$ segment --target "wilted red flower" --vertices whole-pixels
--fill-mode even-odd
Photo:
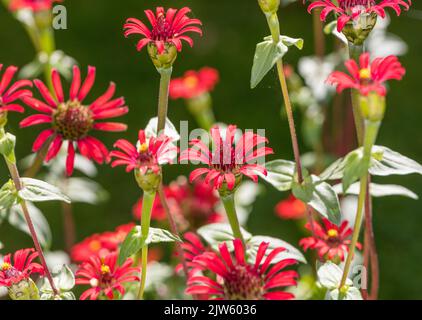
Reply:
[[[20,123],[21,128],[45,123],[49,123],[52,127],[40,133],[33,145],[33,152],[39,151],[48,139],[52,138],[45,160],[49,161],[57,155],[64,141],[68,141],[68,153],[66,163],[66,171],[69,176],[73,173],[75,153],[75,143],[82,155],[101,164],[109,161],[109,152],[103,143],[89,134],[94,130],[119,132],[127,129],[126,124],[111,122],[96,122],[99,120],[120,117],[128,112],[128,108],[125,104],[124,97],[111,100],[115,91],[115,84],[111,83],[107,91],[92,103],[88,105],[82,104],[94,84],[96,71],[94,67],[89,67],[87,77],[81,86],[81,77],[79,69],[76,65],[73,69],[73,80],[70,88],[69,99],[66,101],[58,70],[52,69],[52,81],[54,88],[53,96],[41,80],[34,80],[35,85],[41,94],[45,102],[39,100],[32,97],[24,97],[24,101],[28,106],[41,113],[29,116]]]
[[[128,18],[124,27],[125,31],[124,33],[125,37],[134,34],[139,34],[145,37],[138,42],[137,49],[139,51],[145,46],[152,42],[155,45],[159,54],[164,52],[166,44],[174,45],[180,52],[182,48],[182,40],[186,41],[191,46],[193,46],[193,41],[189,36],[185,35],[188,32],[195,32],[202,35],[202,30],[197,26],[202,24],[200,20],[190,18],[186,15],[191,11],[189,8],[185,7],[179,10],[170,8],[166,11],[163,7],[157,7],[155,15],[152,10],[145,10],[145,13],[152,27],[152,31],[148,27],[139,20],[135,18]]]
[[[29,278],[30,275],[36,273],[40,274],[44,274],[44,268],[40,264],[33,262],[38,256],[38,253],[33,249],[23,249],[15,252],[13,256],[13,262],[10,254],[6,255],[3,262],[0,266],[0,287],[4,286],[9,287],[20,282],[25,279]]]
[[[64,0],[11,0],[10,5],[9,3],[9,8],[11,11],[15,11],[23,9],[28,9],[33,11],[36,12],[36,11],[49,10],[51,9],[54,2],[61,2]]]
[[[169,94],[172,99],[177,99],[181,98],[186,99],[190,99],[198,97],[213,90],[215,86],[219,80],[219,74],[217,70],[213,68],[208,67],[204,67],[198,71],[191,70],[186,72],[183,77],[172,79],[170,83],[170,89]]]
[[[344,63],[350,74],[349,75],[339,71],[335,71],[328,77],[327,82],[337,86],[337,91],[340,92],[347,88],[351,88],[359,90],[362,95],[367,95],[371,92],[375,92],[380,95],[385,96],[387,92],[384,83],[389,80],[401,80],[405,74],[405,70],[402,66],[397,57],[392,55],[384,58],[376,58],[371,64],[369,53],[365,53],[360,56],[360,64],[359,66],[352,58]]]
[[[245,249],[240,238],[233,241],[234,247],[234,258],[230,253],[226,243],[219,245],[219,255],[214,252],[207,252],[199,256],[194,259],[194,264],[203,270],[208,270],[217,275],[215,280],[205,276],[193,276],[188,279],[188,287],[186,291],[187,294],[204,294],[209,295],[210,299],[225,300],[285,300],[295,298],[292,293],[284,292],[281,288],[291,286],[295,286],[298,275],[296,271],[281,271],[286,267],[298,263],[293,259],[288,259],[282,260],[273,264],[274,260],[285,248],[277,248],[273,250],[266,256],[268,250],[269,244],[264,242],[260,244],[254,264],[249,264],[245,258]]]
[[[112,232],[107,232],[99,234],[95,234],[85,239],[81,242],[73,246],[71,252],[71,257],[73,261],[78,262],[83,262],[88,261],[91,256],[105,257],[109,253],[117,251],[129,232],[135,225],[133,222],[129,224],[123,225],[118,227]]]
[[[110,156],[116,158],[112,163],[112,167],[120,166],[122,165],[126,166],[126,171],[129,172],[135,169],[139,169],[142,175],[144,174],[149,170],[157,174],[160,170],[160,165],[167,163],[171,163],[178,149],[172,143],[172,139],[164,134],[157,138],[153,137],[147,138],[144,130],[139,130],[137,148],[128,141],[124,139],[118,140],[114,145],[114,147],[119,149],[122,151],[114,151],[110,152]]]
[[[313,228],[315,233],[314,236],[300,240],[300,244],[305,251],[309,249],[316,250],[320,258],[324,260],[334,260],[339,259],[344,262],[345,254],[349,252],[350,239],[354,229],[348,227],[348,221],[343,221],[340,227],[332,223],[327,219],[323,218],[323,226],[314,221],[313,224]],[[305,226],[308,230],[311,230],[311,226],[308,222]],[[355,246],[360,250],[362,247],[360,243]]]
[[[307,208],[306,204],[292,195],[290,195],[289,198],[278,203],[276,207],[275,206],[275,211],[278,216],[283,219],[301,219],[305,217]]]
[[[258,172],[266,175],[268,173],[262,165],[252,163],[274,152],[271,148],[260,146],[262,144],[268,143],[267,139],[257,134],[250,132],[246,132],[236,144],[235,141],[235,135],[237,127],[234,125],[229,125],[227,129],[225,139],[221,135],[219,127],[215,125],[211,130],[211,135],[214,145],[213,152],[210,151],[208,146],[198,139],[193,140],[189,143],[192,147],[181,153],[180,161],[189,160],[198,161],[209,166],[209,168],[200,168],[193,171],[190,175],[190,180],[193,181],[206,174],[205,183],[213,185],[215,189],[220,189],[225,182],[229,190],[233,190],[236,184],[236,180],[244,175],[256,182],[258,181]]]
[[[80,297],[81,301],[86,299],[95,300],[100,297],[111,299],[114,299],[116,291],[123,296],[125,292],[124,283],[130,282],[139,281],[139,277],[135,274],[139,273],[136,268],[131,267],[133,260],[130,258],[119,267],[117,264],[117,253],[111,253],[103,258],[96,256],[92,256],[88,261],[83,263],[76,272],[76,285],[90,285],[91,288],[85,291]]]
[[[322,8],[320,17],[322,21],[325,21],[328,15],[332,12],[338,15],[337,24],[337,29],[340,33],[349,20],[358,20],[362,14],[375,14],[385,19],[386,14],[385,9],[389,7],[395,11],[398,16],[401,12],[401,6],[408,10],[411,4],[411,0],[338,0],[338,4],[330,0],[319,0],[311,3],[308,8],[309,13],[316,8]]]
[[[9,66],[6,70],[2,76],[0,83],[0,113],[10,111],[20,112],[20,113],[24,112],[24,108],[16,102],[17,100],[21,100],[25,97],[29,97],[32,96],[32,92],[26,89],[25,87],[32,87],[32,82],[28,80],[22,80],[16,81],[13,85],[9,86],[18,68],[14,66]],[[0,72],[2,69],[4,64],[0,64]]]
[[[196,229],[208,223],[222,222],[223,215],[219,214],[215,209],[219,201],[214,189],[202,180],[198,180],[190,186],[184,177],[181,177],[164,188],[164,193],[171,212],[175,219],[181,229],[191,228]],[[166,220],[166,213],[157,195],[152,208],[152,219],[158,221],[162,221]],[[140,198],[133,208],[133,213],[136,219],[140,219],[142,210],[142,198]]]

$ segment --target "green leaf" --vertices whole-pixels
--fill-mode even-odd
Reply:
[[[145,244],[145,238],[142,237],[142,231],[140,226],[135,226],[128,234],[122,244],[120,250],[118,260],[119,265],[121,265],[131,256],[137,253]]]
[[[286,54],[289,48],[280,41],[277,45],[271,40],[266,40],[262,42],[257,44],[254,59],[252,70],[251,81],[251,89],[255,88],[262,80],[265,76],[273,67],[277,62],[280,59]]]
[[[292,186],[292,192],[295,197],[300,200],[306,203],[308,203],[313,199],[313,195],[315,191],[315,186],[314,186],[312,178],[306,170],[304,170],[303,173],[304,177],[304,181],[300,184],[297,180],[297,176],[293,181]]]
[[[15,155],[14,151],[16,142],[16,137],[9,133],[5,133],[1,139],[0,137],[0,154],[1,154],[11,163],[15,163],[16,161]]]
[[[47,249],[50,247],[52,240],[52,235],[50,227],[46,219],[40,210],[36,207],[30,202],[27,202],[28,211],[32,219],[33,224],[38,237],[42,247]],[[14,227],[29,235],[31,235],[24,216],[22,209],[20,205],[14,205],[10,210],[8,218],[8,222]]]
[[[422,165],[413,160],[387,148],[382,146],[374,146],[372,150],[371,165],[370,163],[369,173],[374,176],[406,175],[413,174],[422,174]],[[363,158],[363,149],[360,148],[349,153],[344,159],[339,159],[335,162],[321,174],[321,179],[326,180],[337,180],[341,179],[346,175],[345,170],[346,166],[350,166],[347,179],[350,184],[355,181],[351,182],[354,174],[356,177],[359,172],[359,167],[353,170],[353,165],[349,164]]]
[[[125,239],[121,246],[118,261],[119,265],[122,265],[129,257],[138,252],[146,245],[153,243],[172,242],[176,241],[181,242],[182,240],[177,236],[166,230],[157,228],[150,228],[147,238],[142,236],[142,231],[141,226],[135,226],[128,234]]]
[[[292,38],[287,36],[281,35],[280,38],[281,42],[285,45],[289,47],[290,46],[294,46],[300,50],[303,50],[304,40],[300,38]]]
[[[295,163],[290,161],[282,160],[277,160],[266,163],[265,167],[267,171],[267,175],[260,174],[260,177],[275,187],[278,191],[287,191],[291,189],[296,167]]]
[[[330,184],[320,180],[317,176],[312,176],[314,184],[314,191],[313,196],[311,200],[308,204],[316,210],[323,216],[328,219],[333,223],[339,225],[341,221],[341,211],[338,197],[336,192]]]
[[[335,20],[331,22],[327,24],[326,24],[323,30],[324,30],[324,33],[328,35],[333,33],[334,30],[335,32],[337,25],[337,20]]]
[[[74,204],[75,202],[82,203],[86,203],[94,205],[104,202],[108,199],[108,194],[106,190],[102,188],[103,187],[91,179],[85,178],[81,178],[68,178],[64,185],[64,188],[65,192]]]
[[[210,224],[200,228],[197,232],[213,249],[218,249],[218,245],[224,242],[230,244],[235,238],[233,235],[232,230],[229,224],[219,223]],[[241,232],[246,242],[253,236],[241,227]]]
[[[344,162],[344,169],[342,182],[343,186],[343,190],[346,192],[351,184],[360,179],[362,176],[367,174],[368,170],[368,166],[364,164],[363,157],[363,153],[359,151],[355,151],[357,152],[352,152],[347,155]]]
[[[17,192],[15,188],[14,184],[12,180],[10,180],[5,184],[4,184],[0,190],[0,210],[7,210],[11,208],[17,201]]]
[[[419,199],[417,194],[410,190],[402,186],[398,185],[386,185],[371,183],[370,188],[370,192],[371,196],[375,197],[396,196],[402,196],[417,200]],[[359,195],[360,187],[360,183],[353,183],[349,188],[346,194],[353,195]],[[337,194],[343,194],[342,184],[341,186],[340,184],[333,187]]]
[[[58,189],[58,188],[47,183],[43,181],[30,178],[23,178],[21,179],[23,187],[19,192],[19,195],[22,199],[33,202],[39,202],[52,201],[56,200],[65,202],[70,204],[71,200]]]
[[[286,251],[282,252],[276,256],[272,263],[276,263],[286,259],[294,259],[298,261],[303,263],[307,263],[305,258],[300,251],[290,244],[280,239],[264,236],[253,236],[247,243],[247,253],[249,261],[254,262],[260,245],[263,242],[270,243],[266,253],[265,257],[269,255],[272,251],[274,249],[282,247],[286,249]],[[266,261],[264,258],[262,262]]]

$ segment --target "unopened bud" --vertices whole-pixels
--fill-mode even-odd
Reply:
[[[2,111],[1,113],[0,111],[0,130],[4,128],[7,123],[7,113],[6,111]]]
[[[166,43],[165,46],[164,51],[160,54],[155,44],[151,43],[148,46],[148,52],[151,59],[155,67],[159,70],[166,69],[170,69],[175,61],[177,57],[177,51],[176,47],[172,44]]]
[[[0,136],[0,154],[6,157],[7,157],[10,162],[13,162],[14,156],[14,152],[16,141],[16,137],[13,135],[9,133],[5,133],[1,138]]]
[[[277,12],[280,5],[280,0],[258,0],[258,2],[263,12],[267,14],[268,13],[273,13]]]
[[[224,181],[224,182],[220,188],[218,190],[219,194],[221,198],[225,198],[234,194],[240,185],[242,181],[242,175],[239,174],[235,176],[235,183],[233,188],[231,189],[229,189],[229,188],[226,181]]]
[[[346,37],[349,42],[355,45],[362,45],[369,35],[375,26],[377,21],[377,14],[373,13],[365,13],[360,15],[355,19],[353,19],[346,24],[342,31],[342,32]]]

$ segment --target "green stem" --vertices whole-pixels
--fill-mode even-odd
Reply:
[[[158,109],[157,116],[158,114],[157,134],[159,135],[161,131],[165,129],[165,125],[167,117],[168,107],[169,93],[169,89],[172,71],[172,67],[168,68],[159,70],[160,76],[159,98],[158,103]]]
[[[216,121],[213,111],[212,106],[212,101],[211,97],[209,93],[202,94],[204,95],[187,100],[188,109],[193,116],[200,127],[207,131],[209,131],[215,123]]]
[[[360,107],[360,98],[359,91],[355,89],[352,89],[351,93],[353,112],[359,145],[362,146],[364,137],[364,122]],[[349,57],[359,63],[360,56],[364,51],[363,45],[355,45],[350,43],[348,44],[349,52]]]
[[[156,192],[144,192],[142,206],[141,223],[141,227],[142,237],[146,239],[148,237],[151,219],[152,208],[155,200]],[[146,280],[148,258],[147,260],[148,250],[148,245],[145,245],[142,249],[141,274],[141,280],[140,287],[138,293],[138,297],[137,295],[138,300],[142,300],[144,292]]]
[[[366,172],[362,177],[360,181],[360,191],[358,201],[358,205],[355,223],[354,226],[354,230],[350,246],[349,247],[349,251],[345,265],[341,282],[339,289],[343,288],[346,283],[355,252],[356,245],[358,241],[361,228],[362,224],[363,216],[367,194],[369,176]],[[369,168],[372,152],[372,148],[375,143],[377,135],[379,130],[380,122],[367,122],[364,138],[364,146],[362,164],[363,162],[364,167]]]
[[[41,52],[42,52],[46,53],[48,57],[48,61],[47,62],[44,66],[44,74],[48,87],[52,93],[55,93],[52,81],[51,76],[52,67],[50,61],[52,53],[55,51],[55,44],[54,33],[50,26],[45,28],[40,32],[40,46]]]
[[[236,211],[235,204],[234,196],[234,192],[230,194],[225,196],[222,196],[221,199],[225,208],[228,219],[235,238],[240,239],[244,244],[244,239],[241,230]]]

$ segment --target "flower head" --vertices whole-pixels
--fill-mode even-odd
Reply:
[[[193,39],[185,34],[189,32],[194,32],[202,35],[202,31],[198,26],[202,24],[200,20],[190,18],[186,15],[191,11],[189,8],[185,7],[179,10],[170,8],[166,11],[163,7],[156,7],[156,13],[150,10],[146,10],[145,13],[150,23],[152,28],[150,29],[143,23],[139,20],[135,18],[128,18],[124,27],[125,31],[124,33],[125,37],[134,34],[139,34],[145,37],[138,42],[137,49],[139,51],[148,44],[155,46],[159,54],[163,54],[168,46],[175,46],[179,52],[182,48],[182,40],[187,42],[191,46],[193,46]]]
[[[205,253],[206,252],[210,252],[211,250],[203,244],[199,236],[195,233],[191,232],[188,232],[184,234],[185,241],[181,245],[183,252],[184,257],[189,273],[189,278],[197,274],[197,272],[202,270],[202,267],[198,267],[198,265],[194,262],[195,258]],[[176,268],[176,270],[182,270],[182,266],[180,263]]]
[[[89,298],[91,300],[95,300],[100,297],[111,299],[115,298],[116,291],[123,296],[125,292],[123,284],[128,282],[139,281],[137,274],[139,271],[131,266],[133,262],[130,258],[120,266],[117,265],[117,253],[115,252],[109,254],[102,258],[97,256],[93,256],[86,262],[81,265],[76,273],[76,284],[81,285],[88,285],[92,286],[81,295],[80,299],[85,300]]]
[[[10,86],[12,79],[17,72],[18,68],[14,66],[9,66],[4,73],[1,78],[0,85],[0,114],[9,111],[13,111],[22,113],[25,109],[16,101],[21,100],[25,97],[29,97],[32,96],[31,91],[27,90],[27,87],[32,87],[32,82],[28,80],[21,80],[17,81]],[[0,63],[0,72],[3,68],[3,65]]]
[[[328,15],[332,12],[338,16],[337,21],[337,28],[340,33],[349,21],[358,21],[363,16],[375,15],[384,18],[386,15],[385,9],[389,7],[395,11],[398,16],[401,12],[401,5],[406,10],[408,10],[411,4],[411,0],[338,0],[338,4],[331,0],[318,0],[311,3],[308,8],[308,12],[310,12],[316,8],[322,8],[320,17],[322,21],[325,21]]]
[[[305,217],[307,208],[305,203],[298,199],[292,195],[290,195],[289,198],[278,203],[275,209],[276,214],[281,218],[284,219],[301,219]]]
[[[54,2],[61,2],[64,0],[11,0],[10,5],[9,3],[9,8],[11,11],[15,11],[24,9],[28,9],[35,12],[40,11],[46,10],[50,10],[51,9]]]
[[[85,104],[84,100],[89,93],[95,81],[95,67],[89,67],[87,78],[81,83],[80,69],[76,65],[73,69],[73,79],[69,93],[69,99],[66,100],[58,71],[53,68],[52,75],[52,81],[54,89],[54,95],[51,94],[43,82],[36,80],[34,82],[45,102],[39,100],[32,97],[24,97],[24,101],[27,105],[40,113],[26,118],[20,124],[21,128],[41,124],[48,123],[50,127],[40,133],[33,145],[33,152],[39,151],[47,141],[51,141],[46,157],[47,162],[56,157],[64,141],[67,142],[68,153],[66,161],[66,171],[69,176],[73,173],[76,145],[82,155],[101,164],[109,161],[109,152],[102,142],[91,136],[92,131],[110,131],[114,132],[125,131],[127,127],[125,124],[112,122],[97,122],[100,120],[118,117],[127,113],[128,109],[123,98],[112,99],[115,92],[115,84],[111,83],[107,91],[90,104]]]
[[[335,71],[328,77],[327,82],[337,86],[337,91],[340,92],[347,88],[351,88],[359,90],[361,94],[365,96],[372,92],[374,92],[382,96],[385,96],[387,92],[384,83],[389,80],[401,80],[405,74],[405,70],[402,66],[397,57],[392,55],[384,58],[375,58],[371,64],[369,53],[365,53],[360,56],[359,66],[353,59],[348,60],[345,65],[351,75],[339,71]]]
[[[236,125],[230,125],[227,129],[224,139],[218,126],[214,126],[211,130],[211,135],[214,146],[213,151],[210,151],[207,145],[199,139],[192,140],[189,145],[193,146],[181,153],[181,161],[186,160],[193,160],[208,165],[208,168],[200,168],[193,171],[190,175],[190,180],[193,181],[206,174],[205,183],[213,185],[215,189],[221,190],[226,184],[229,190],[231,190],[238,186],[239,178],[240,180],[244,174],[257,183],[258,177],[257,173],[267,174],[264,167],[254,162],[268,155],[274,153],[272,149],[261,145],[269,142],[267,139],[250,131],[243,134],[239,141],[235,144]]]
[[[6,255],[2,264],[0,264],[0,287],[4,286],[9,287],[15,284],[17,284],[23,280],[28,279],[30,275],[36,273],[40,274],[44,274],[44,268],[40,264],[33,262],[38,256],[38,253],[33,249],[23,249],[15,252],[13,256],[13,262],[12,259],[11,254]]]
[[[117,227],[113,232],[106,232],[99,234],[95,234],[85,239],[81,242],[73,246],[71,252],[71,257],[73,261],[78,262],[84,262],[89,260],[93,256],[104,257],[110,253],[118,251],[119,247],[123,242],[130,230],[134,227],[134,223],[130,223]]]
[[[313,226],[315,231],[315,235],[311,237],[305,238],[300,241],[300,245],[306,250],[311,249],[317,251],[319,257],[323,260],[335,261],[338,259],[344,261],[345,254],[349,251],[350,239],[354,229],[348,227],[348,222],[344,221],[339,227],[328,220],[324,218],[323,221],[323,226],[314,221]],[[305,227],[309,230],[312,230],[309,222]],[[361,250],[361,244],[358,243],[356,247]]]
[[[188,287],[186,291],[189,294],[207,294],[211,299],[228,300],[285,300],[294,298],[293,294],[282,291],[282,287],[295,286],[298,275],[296,271],[282,271],[287,267],[298,263],[293,259],[287,259],[276,262],[274,260],[285,248],[277,248],[269,251],[269,244],[264,242],[260,244],[255,261],[253,264],[247,262],[245,258],[245,249],[240,239],[233,240],[234,250],[234,255],[230,254],[226,243],[219,245],[219,254],[212,252],[207,252],[195,258],[193,262],[199,269],[211,271],[217,277],[193,276],[188,279]]]
[[[181,98],[186,99],[191,99],[196,98],[200,96],[213,90],[215,86],[219,80],[219,74],[217,70],[213,68],[208,67],[204,67],[198,71],[191,70],[186,72],[183,77],[172,79],[170,83],[170,90],[169,94],[172,99],[177,99]]]
[[[157,175],[160,171],[160,165],[172,162],[177,149],[172,143],[172,139],[164,134],[157,138],[153,136],[148,138],[144,130],[140,130],[138,134],[138,141],[136,147],[128,141],[123,139],[117,141],[114,146],[122,151],[111,151],[110,156],[115,159],[112,163],[112,167],[121,166],[121,165],[126,166],[126,171],[129,172],[136,169],[142,173],[140,174],[146,174],[149,170]]]

